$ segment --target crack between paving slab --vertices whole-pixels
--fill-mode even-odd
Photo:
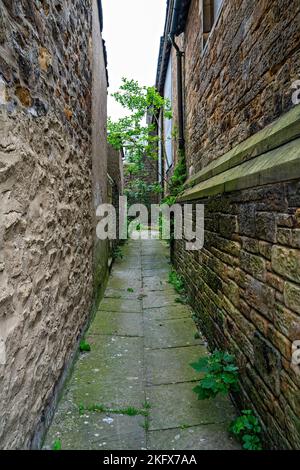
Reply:
[[[155,383],[147,383],[147,387],[156,387],[168,385],[173,385],[189,383],[191,384],[199,382],[199,379],[194,379],[192,380],[188,380],[172,382],[160,383],[161,384]]]
[[[120,310],[109,310],[109,312],[107,310],[107,309],[105,310],[97,310],[97,314],[98,312],[114,313],[142,313],[141,311],[137,312],[133,312],[132,310],[129,312],[120,312]],[[129,299],[115,299],[118,300],[131,300]]]
[[[177,320],[181,320],[191,318],[189,317],[173,317],[175,318],[165,319],[164,318],[160,319],[154,318],[151,320],[159,322],[160,321],[164,321]],[[148,318],[147,316],[146,318]]]
[[[205,346],[205,343],[198,343],[200,344],[179,345],[181,346],[175,345],[177,346],[172,346],[157,348],[151,348],[147,347],[146,349],[150,351],[156,351],[172,349],[186,348],[189,347]]]
[[[114,333],[116,334],[106,333],[108,334],[102,333],[92,333],[87,336],[97,336],[95,337],[102,336],[112,337],[129,338],[143,338],[143,335],[128,335],[120,334]]]
[[[178,307],[179,305],[180,304],[176,303],[173,305],[167,305],[150,307],[145,307],[144,310],[150,310],[159,309],[171,307]],[[164,292],[162,291],[157,291],[160,292]]]
[[[227,424],[227,421],[219,421],[215,422],[215,421],[213,422],[209,422],[201,423],[193,425],[187,425],[186,427],[182,428],[177,426],[166,428],[149,429],[149,433],[154,432],[174,430],[178,429],[178,430],[182,431],[186,429],[204,426],[213,425]]]
[[[123,300],[127,300],[131,301],[140,300],[136,297],[126,297],[110,296],[105,296],[102,298],[106,299]]]

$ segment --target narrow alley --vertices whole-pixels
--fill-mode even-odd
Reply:
[[[208,353],[204,341],[198,338],[190,307],[178,303],[178,295],[168,281],[170,268],[168,247],[162,240],[147,240],[131,240],[122,248],[123,258],[115,262],[104,297],[86,336],[86,341],[91,347],[91,351],[81,354],[75,366],[47,436],[44,448],[52,448],[56,441],[60,441],[62,449],[97,450],[172,449],[176,450],[199,449],[236,449],[239,445],[228,435],[228,426],[236,414],[227,397],[214,400],[198,401],[196,395],[192,390],[199,377],[189,365]]]
[[[52,465],[58,459],[82,457],[83,466],[101,463],[101,455],[117,456],[136,451],[135,456],[170,455],[191,450],[203,467],[205,450],[234,450],[230,465],[247,451],[300,450],[300,0],[0,0],[0,461],[4,468],[3,451],[51,450],[32,454]],[[60,450],[98,450],[91,453],[53,453]],[[152,238],[144,237],[150,226]]]

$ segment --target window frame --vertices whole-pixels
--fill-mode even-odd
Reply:
[[[210,31],[204,32],[204,27],[205,23],[204,18],[204,1],[206,0],[199,0],[201,6],[202,3],[202,24],[201,45],[201,56],[203,57],[207,51],[211,36],[213,33],[215,29],[221,15],[225,2],[225,0],[222,0],[222,1],[215,17],[214,12],[214,0],[210,0],[211,8],[212,9],[211,14],[211,26]],[[204,34],[208,34],[207,35],[205,43],[204,42]]]

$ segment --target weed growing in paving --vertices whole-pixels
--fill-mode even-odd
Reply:
[[[52,446],[52,450],[57,451],[63,450],[62,449],[62,444],[60,439],[56,439],[53,444]]]
[[[206,373],[197,386],[193,390],[198,395],[198,399],[202,400],[204,399],[215,398],[219,393],[226,394],[232,391],[238,391],[238,368],[235,364],[234,360],[234,356],[229,354],[229,353],[216,350],[214,353],[207,357],[202,358],[201,357],[197,363],[192,363],[191,367],[198,372],[204,372]]]
[[[169,274],[169,280],[168,282],[174,287],[175,291],[179,294],[183,294],[185,290],[184,282],[182,277],[179,275],[178,275],[176,271],[171,271]]]
[[[187,424],[182,424],[181,426],[180,424],[180,429],[184,430],[189,428],[191,426]]]
[[[144,408],[140,409],[133,407],[118,408],[114,409],[113,408],[109,408],[101,404],[94,404],[86,406],[82,404],[80,404],[78,408],[80,416],[87,412],[96,412],[103,413],[118,414],[130,416],[143,416],[148,417],[149,413],[148,409]]]
[[[80,348],[80,352],[89,352],[91,351],[91,347],[89,343],[84,340],[83,339],[80,343],[79,350]]]
[[[188,302],[186,298],[182,297],[177,297],[179,298],[175,298],[175,303],[186,305]]]
[[[124,256],[122,250],[118,245],[117,247],[115,247],[112,253],[112,256],[113,260],[122,259],[123,259]]]
[[[261,431],[261,427],[258,418],[254,415],[252,410],[243,410],[242,415],[237,418],[231,424],[230,429],[231,433],[237,437],[242,444],[244,449],[249,450],[262,450],[261,437],[260,438]]]
[[[146,418],[145,416],[145,421],[142,425],[142,427],[146,430],[144,431],[149,431],[150,427],[150,420],[148,415]]]
[[[152,409],[151,408],[151,404],[147,401],[146,400],[143,404],[143,408],[146,410]]]

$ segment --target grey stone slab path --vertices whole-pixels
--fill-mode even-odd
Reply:
[[[191,317],[192,313],[190,307],[177,303],[178,296],[167,280],[170,269],[168,245],[158,240],[131,240],[122,248],[124,257],[114,264],[104,297],[86,336],[92,348],[89,353],[80,354],[65,390],[46,438],[44,448],[51,448],[55,440],[60,439],[63,449],[135,450],[139,449],[162,450],[209,449],[235,449],[240,447],[228,434],[228,425],[236,414],[228,398],[220,398],[210,401],[198,401],[192,390],[199,378],[189,364],[208,353],[203,338],[196,339],[196,327]]]

